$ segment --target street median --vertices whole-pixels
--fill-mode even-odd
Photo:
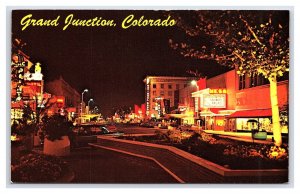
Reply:
[[[119,149],[122,149],[122,147],[117,145],[119,144],[118,143],[134,145],[139,146],[145,146],[149,148],[156,148],[152,150],[154,152],[159,149],[160,150],[165,150],[177,155],[190,161],[215,173],[220,175],[224,177],[274,177],[278,176],[283,177],[288,177],[288,170],[286,169],[270,169],[244,170],[232,169],[226,168],[217,164],[204,159],[174,147],[170,146],[150,143],[135,141],[120,139],[119,139],[112,137],[102,136],[98,136],[98,145],[99,143],[100,145],[103,140],[107,141],[114,142],[114,144],[110,144],[110,146],[114,146]],[[134,153],[137,151],[133,149],[129,150],[126,150]],[[95,144],[89,144],[92,146]]]

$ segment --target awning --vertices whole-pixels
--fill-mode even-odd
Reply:
[[[226,117],[229,118],[249,118],[266,117],[271,117],[272,115],[272,110],[270,109],[258,109],[254,110],[245,110],[237,111],[232,114]]]

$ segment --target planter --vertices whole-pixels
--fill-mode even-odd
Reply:
[[[70,141],[68,137],[69,136],[64,136],[59,140],[51,141],[46,138],[44,140],[44,149],[43,153],[49,155],[61,156],[65,156],[70,154]]]
[[[29,134],[25,136],[24,136],[23,140],[24,142],[24,146],[25,150],[30,151],[32,150],[34,145],[33,146],[34,142],[34,138],[33,134]]]
[[[41,144],[41,140],[39,136],[40,135],[34,135],[34,146],[37,147],[35,146],[40,146]]]

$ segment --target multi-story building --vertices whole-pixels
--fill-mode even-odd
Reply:
[[[41,64],[39,63],[34,64],[29,60],[29,56],[25,54],[13,44],[11,66],[11,118],[12,122],[17,122],[18,120],[23,118],[23,110],[24,106],[29,106],[33,112],[36,117],[37,109],[43,108],[44,102],[47,98],[44,94],[44,84],[43,75],[41,72]]]
[[[178,108],[179,99],[176,98],[175,91],[178,91],[184,88],[190,84],[192,80],[197,79],[194,77],[181,77],[159,76],[148,76],[144,79],[145,87],[145,94],[146,114],[147,118],[159,118],[163,115],[170,112],[173,108],[174,109]]]
[[[76,113],[78,114],[80,110],[80,94],[71,86],[64,80],[62,76],[61,75],[58,79],[45,83],[45,91],[54,95],[57,99],[61,101],[61,105],[62,107],[53,106],[51,110],[48,110],[52,113],[56,113],[59,109],[64,108],[68,113],[69,118],[73,117],[74,118],[77,116]]]
[[[255,76],[251,77],[247,76],[237,76],[235,69],[206,80],[207,87],[205,89],[201,89],[191,94],[195,99],[195,119],[204,121],[202,126],[204,129],[234,131],[250,131],[249,121],[256,121],[261,129],[271,132],[272,128],[272,114],[270,98],[270,86],[267,79],[261,76]],[[281,108],[288,105],[288,74],[278,80],[277,88],[278,92],[278,106]],[[283,125],[282,132],[287,132],[287,125]]]

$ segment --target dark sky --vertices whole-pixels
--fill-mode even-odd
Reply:
[[[217,67],[215,63],[207,61],[202,61],[185,58],[169,47],[168,42],[169,38],[182,39],[185,37],[184,33],[176,27],[134,27],[127,29],[122,29],[120,25],[123,19],[130,14],[134,14],[137,19],[143,15],[148,18],[159,19],[167,18],[162,11],[131,11],[95,10],[91,11],[85,10],[73,10],[69,11],[57,10],[18,10],[12,12],[12,32],[14,37],[20,38],[28,44],[22,49],[30,57],[33,62],[41,62],[45,81],[52,80],[62,75],[64,79],[80,93],[87,87],[90,93],[85,94],[85,102],[90,98],[94,98],[96,104],[100,107],[100,111],[106,115],[109,115],[114,107],[127,106],[144,103],[144,85],[143,80],[147,75],[178,76],[187,76],[186,70],[197,70],[209,76],[215,75],[224,70],[224,68]],[[78,19],[91,19],[95,17],[101,17],[107,19],[115,19],[117,27],[69,27],[66,31],[62,31],[64,19],[71,13]],[[20,24],[21,18],[30,13],[33,14],[33,18],[55,19],[59,14],[61,24],[57,27],[29,27],[25,30],[21,31],[22,26]]]

